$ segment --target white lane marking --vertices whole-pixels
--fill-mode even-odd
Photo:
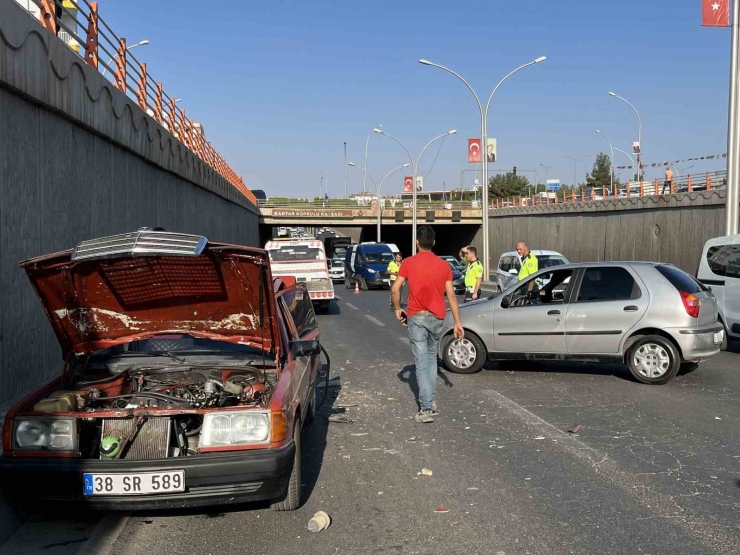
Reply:
[[[365,317],[377,325],[383,327],[385,326],[385,324],[379,320],[370,315],[367,315],[366,313]]]
[[[410,345],[410,339],[408,337],[404,337],[403,336],[399,337],[400,340],[408,345]]]
[[[352,304],[348,302],[345,302],[344,304],[349,307],[355,310],[360,310],[357,307]]]
[[[565,451],[588,465],[601,479],[622,489],[640,504],[648,508],[650,512],[664,519],[670,519],[683,527],[689,535],[711,547],[735,545],[736,539],[725,534],[712,522],[701,518],[694,512],[690,512],[686,506],[679,505],[679,496],[656,492],[656,483],[651,481],[648,474],[636,474],[623,470],[614,460],[568,433],[561,430],[495,390],[486,390],[482,392],[501,407],[519,418],[539,436],[544,436],[552,441],[554,446],[559,446]],[[720,553],[734,553],[731,549],[727,551],[720,549]]]

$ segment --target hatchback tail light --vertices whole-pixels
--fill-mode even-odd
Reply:
[[[681,291],[679,291],[684,307],[688,315],[694,318],[698,318],[700,313],[701,303],[700,299],[693,294]]]

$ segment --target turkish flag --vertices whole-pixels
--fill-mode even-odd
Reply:
[[[730,27],[730,6],[729,8],[730,0],[702,0],[702,26],[719,27]]]
[[[413,177],[411,176],[406,176],[404,180],[404,192],[413,192]]]
[[[469,163],[481,163],[481,139],[468,139],[468,159]]]

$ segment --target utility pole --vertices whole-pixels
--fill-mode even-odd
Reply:
[[[344,199],[348,198],[347,195],[347,144],[345,140],[344,145]]]
[[[738,119],[738,94],[739,90],[738,77],[738,51],[740,47],[740,0],[733,0],[732,11],[730,74],[728,122],[727,172],[726,179],[727,180],[725,216],[725,235],[733,235],[738,233],[738,204],[739,200],[738,189],[739,163],[738,156],[740,156],[740,123]]]

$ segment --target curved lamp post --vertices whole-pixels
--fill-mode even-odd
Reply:
[[[481,147],[484,148],[487,142],[487,117],[490,104],[496,92],[503,82],[507,80],[513,74],[531,65],[545,61],[547,57],[543,56],[518,67],[502,78],[493,90],[484,109],[480,100],[477,94],[470,84],[460,75],[451,69],[424,59],[419,60],[419,63],[439,68],[452,74],[465,84],[475,98],[479,109],[481,121]],[[483,261],[485,279],[490,279],[488,217],[489,208],[488,193],[488,177],[487,156],[482,165],[482,216],[483,250],[484,254]]]
[[[614,172],[613,168],[614,150],[611,141],[601,131],[597,129],[595,133],[599,134],[606,139],[610,147],[611,152],[610,165],[610,188],[614,194],[613,174]]]
[[[638,120],[638,137],[639,151],[637,154],[637,160],[638,178],[641,182],[643,178],[641,163],[642,155],[641,129],[642,125],[641,122],[641,118],[639,113],[632,103],[620,96],[613,92],[608,92],[609,95],[618,99],[624,102],[632,108],[636,115]]]
[[[379,185],[374,179],[371,174],[362,168],[351,162],[348,162],[348,165],[359,169],[365,173],[368,178],[369,176],[371,180],[376,186],[378,207],[377,224],[377,242],[381,242],[381,223],[382,211],[380,194],[381,196],[381,189],[384,182],[392,173],[410,165],[409,163],[396,167],[385,175]]]
[[[151,42],[147,39],[146,39],[134,44],[126,47],[126,51],[129,51],[137,47],[147,45]],[[105,65],[103,70],[102,75],[105,75],[106,72],[112,62],[114,58],[112,56],[110,59]]]
[[[395,137],[376,127],[373,131],[388,137],[400,144],[406,152],[413,166],[412,199],[412,255],[416,254],[416,236],[417,214],[417,203],[416,205],[417,193],[416,182],[418,171],[418,166],[422,155],[427,148],[436,141],[443,138],[457,133],[456,129],[451,130],[434,138],[424,146],[416,160],[414,160],[408,148],[399,140]]]

